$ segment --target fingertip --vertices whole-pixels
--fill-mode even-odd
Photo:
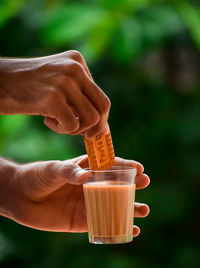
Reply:
[[[141,213],[143,217],[147,217],[149,215],[150,211],[150,209],[148,205],[144,204],[141,208]]]
[[[135,217],[138,217],[143,218],[147,216],[148,216],[148,215],[150,212],[149,206],[147,204],[135,202],[134,204],[135,210]]]
[[[150,183],[150,177],[149,179],[148,175],[144,174],[139,174],[141,175],[137,175],[135,179],[136,187],[136,189],[142,189],[147,187]]]
[[[139,236],[140,232],[140,228],[139,227],[134,225],[133,228],[133,237],[135,237]]]
[[[141,163],[137,163],[136,167],[137,169],[137,175],[139,175],[143,173],[144,171],[144,167]]]
[[[149,185],[151,181],[148,175],[144,174],[146,178],[146,181],[147,185],[145,186],[148,186]]]
[[[74,172],[74,177],[77,184],[82,184],[88,179],[90,175],[89,171],[87,171],[83,169],[80,169]]]

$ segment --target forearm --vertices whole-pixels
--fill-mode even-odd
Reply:
[[[38,62],[37,58],[33,59],[24,59],[0,58],[0,114],[40,114],[34,111],[34,105],[36,105],[37,94],[37,90],[34,88],[39,88],[42,86],[33,80],[34,69],[35,70],[40,67],[40,63]]]
[[[0,114],[14,114],[17,106],[17,100],[15,96],[16,95],[18,90],[17,89],[17,82],[13,75],[13,72],[16,65],[16,60],[10,59],[4,59],[0,58]]]
[[[14,179],[17,168],[17,164],[16,164],[9,160],[0,157],[0,215],[2,215],[6,217],[13,218],[13,213],[12,209],[13,205],[15,202],[15,193],[14,195],[15,190],[14,183]]]

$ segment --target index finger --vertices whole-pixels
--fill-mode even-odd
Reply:
[[[142,164],[138,162],[133,160],[129,160],[118,157],[115,157],[115,162],[114,166],[123,166],[132,167],[137,169],[137,175],[141,175],[144,171],[144,168]]]

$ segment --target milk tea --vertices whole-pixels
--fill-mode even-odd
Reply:
[[[100,182],[90,182],[83,185],[84,192],[87,215],[88,227],[90,242],[94,242],[92,240],[93,238],[98,240],[98,238],[103,242],[102,238],[105,238],[105,241],[110,241],[111,244],[113,238],[119,238],[118,242],[120,243],[120,238],[122,238],[122,243],[124,238],[128,238],[132,240],[133,222],[133,214],[134,206],[133,206],[135,194],[135,185],[122,181],[104,181]],[[110,240],[106,240],[107,237],[112,239]]]

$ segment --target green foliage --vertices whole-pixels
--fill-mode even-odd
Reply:
[[[0,27],[4,26],[2,25],[4,24],[18,12],[25,3],[26,2],[28,1],[24,0],[20,0],[16,1],[10,0],[1,0],[0,5]]]
[[[75,5],[77,4],[67,4],[66,6],[52,9],[43,14],[41,21],[42,31],[41,35],[45,43],[56,46],[65,44],[73,42],[81,39],[85,37],[89,33],[91,29],[91,25],[94,27],[104,15],[103,11],[94,7],[90,6],[86,6],[83,4]]]
[[[198,1],[170,0],[96,0],[72,1],[56,0],[14,1],[0,1],[0,54],[8,56],[38,56],[56,53],[69,49],[79,49],[85,56],[95,80],[110,98],[112,105],[109,119],[116,155],[137,160],[143,163],[146,172],[152,178],[150,188],[136,192],[136,200],[149,204],[151,212],[147,219],[136,219],[135,223],[141,227],[141,236],[131,244],[105,247],[90,245],[87,241],[87,235],[48,233],[29,229],[6,219],[0,219],[0,267],[40,268],[71,267],[118,267],[191,268],[200,267],[199,254],[199,240],[196,234],[199,230],[198,208],[200,167],[200,87],[200,51],[200,12]],[[18,161],[31,161],[55,159],[66,159],[85,153],[82,138],[55,134],[43,125],[43,117],[16,115],[14,116],[0,116],[0,154]]]
[[[1,133],[5,135],[7,138],[11,137],[15,138],[16,137],[25,130],[25,129],[27,125],[30,120],[30,117],[21,115],[11,115],[9,116],[5,116],[1,117]],[[12,127],[12,132],[10,131],[10,127]]]
[[[200,25],[200,13],[198,9],[194,6],[191,5],[186,2],[183,4],[178,6],[178,8],[180,11],[180,12],[185,20],[185,21],[189,28],[191,34],[193,38],[193,39],[198,47],[199,49],[200,47],[200,33],[199,29]]]
[[[0,119],[1,147],[0,148],[2,153],[8,157],[14,158],[20,161],[27,161],[48,160],[56,158],[63,160],[69,158],[76,157],[80,152],[74,148],[74,142],[70,136],[62,135],[57,135],[50,130],[45,127],[37,127],[34,122],[37,121],[42,125],[42,118],[36,118],[28,116],[20,115],[11,115],[9,116],[1,116]],[[66,151],[63,149],[66,148]]]

